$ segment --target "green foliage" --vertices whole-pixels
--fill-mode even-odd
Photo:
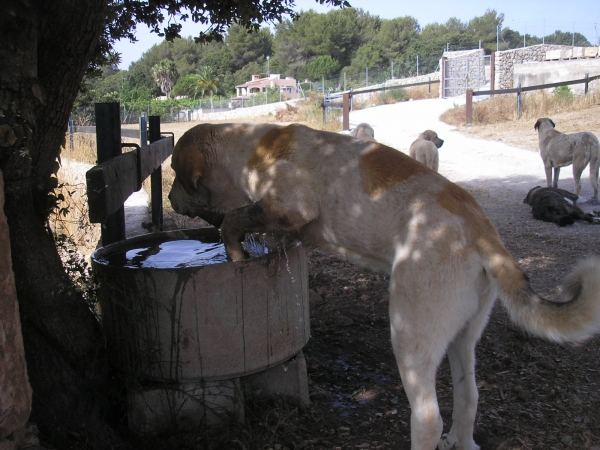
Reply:
[[[214,69],[210,66],[202,66],[198,71],[198,80],[197,85],[201,96],[204,96],[206,92],[210,93],[211,98],[213,94],[217,93],[218,89],[219,79],[215,76]]]
[[[563,100],[571,100],[573,97],[573,93],[569,86],[559,86],[554,89],[553,94],[556,98]]]
[[[269,29],[265,27],[254,33],[249,33],[247,29],[236,24],[229,28],[225,40],[228,49],[236,68],[241,68],[251,62],[262,60],[267,56],[272,54],[273,37]]]
[[[171,98],[171,92],[178,76],[177,70],[174,62],[166,59],[161,61],[152,67],[152,74],[155,81],[167,98]]]
[[[375,67],[385,62],[385,55],[379,42],[373,41],[361,46],[357,51],[350,66],[345,69],[346,72],[351,73],[355,73],[360,71],[364,71],[366,67]]]
[[[130,105],[148,105],[161,94],[154,72],[159,64],[169,61],[176,74],[170,95],[185,96],[198,100],[203,97],[201,85],[205,83],[204,94],[235,96],[235,86],[249,81],[254,74],[275,73],[319,82],[323,77],[328,78],[339,76],[340,80],[328,80],[326,89],[364,86],[367,81],[365,68],[369,68],[368,83],[381,83],[392,75],[390,66],[393,62],[393,78],[402,78],[432,72],[437,69],[442,52],[448,46],[450,50],[478,48],[480,39],[487,52],[496,49],[496,30],[500,30],[500,49],[522,47],[524,38],[528,45],[542,42],[540,38],[528,35],[524,36],[508,27],[503,28],[504,15],[491,9],[467,22],[452,17],[444,23],[429,24],[421,30],[417,20],[409,16],[386,20],[359,9],[348,8],[320,14],[312,10],[300,12],[294,19],[285,19],[276,25],[273,32],[267,27],[250,27],[251,34],[243,22],[232,22],[224,31],[224,40],[201,42],[191,37],[166,40],[145,52],[139,60],[131,64],[128,70],[119,70],[110,65],[103,68],[101,78],[87,79],[77,100],[77,106],[102,102],[118,101]],[[546,43],[572,44],[573,34],[559,31],[545,38]],[[209,79],[198,84],[199,71],[204,67],[210,67],[212,71],[211,80],[218,80],[215,86]],[[575,45],[590,45],[581,34],[575,33]],[[348,83],[343,83],[341,72],[347,75]]]
[[[320,56],[315,59],[308,64],[306,68],[306,76],[312,79],[318,79],[322,77],[326,77],[328,78],[339,72],[340,68],[339,63],[329,56],[327,55],[325,56]]]
[[[199,95],[199,84],[200,79],[197,74],[189,74],[184,77],[179,78],[177,82],[173,88],[173,95],[176,97],[181,96],[185,96],[193,98],[197,98]]]
[[[386,91],[386,96],[388,96],[395,100],[396,102],[400,102],[407,101],[408,99],[407,93],[405,89],[399,88],[398,89],[394,89],[392,90]]]
[[[545,43],[549,44],[566,45],[584,46],[592,46],[587,39],[582,34],[575,32],[576,33],[563,32],[558,30],[552,34],[545,37]]]
[[[378,41],[387,61],[392,61],[397,58],[400,54],[406,51],[412,40],[416,38],[420,29],[418,22],[412,17],[407,16],[390,20],[384,20],[378,33],[375,39]]]

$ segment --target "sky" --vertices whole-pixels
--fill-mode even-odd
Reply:
[[[488,8],[504,14],[503,26],[511,28],[523,35],[528,34],[540,37],[551,34],[556,30],[582,33],[590,43],[600,45],[600,7],[599,0],[574,0],[567,2],[563,0],[486,0],[460,0],[456,1],[440,0],[348,0],[353,7],[362,9],[383,19],[391,19],[404,16],[415,17],[422,28],[429,23],[445,23],[448,19],[455,17],[464,22],[483,15]],[[143,53],[163,40],[159,36],[150,32],[145,26],[139,25],[136,32],[138,42],[133,44],[126,40],[119,41],[115,46],[116,51],[121,53],[122,63],[118,66],[122,69],[127,69],[131,63],[140,59]],[[296,0],[296,11],[312,9],[320,13],[325,13],[334,8],[321,5],[313,0]],[[188,22],[183,22],[182,37],[195,36],[201,31],[201,26]]]

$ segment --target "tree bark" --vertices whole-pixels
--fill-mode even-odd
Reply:
[[[29,377],[33,392],[32,420],[37,423],[42,436],[55,444],[71,445],[75,441],[91,448],[114,448],[120,441],[104,419],[109,406],[106,395],[109,377],[99,324],[81,295],[76,290],[65,272],[47,223],[48,193],[53,189],[50,181],[65,133],[69,115],[79,87],[106,21],[107,0],[91,0],[72,2],[67,0],[35,1],[9,0],[0,17],[0,147],[0,169],[5,173],[5,213],[9,224],[13,267],[18,296]]]

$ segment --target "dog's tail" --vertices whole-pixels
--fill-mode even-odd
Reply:
[[[551,340],[562,342],[582,342],[600,332],[600,258],[595,256],[580,261],[564,279],[562,295],[556,302],[544,299],[533,290],[527,276],[517,264],[509,253],[501,245],[501,249],[494,245],[482,250],[487,256],[484,266],[497,284],[499,298],[513,321],[530,333]]]

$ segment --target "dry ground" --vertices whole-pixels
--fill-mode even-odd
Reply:
[[[527,120],[518,121],[504,122],[494,124],[478,126],[459,125],[458,130],[464,134],[482,139],[500,141],[521,148],[538,152],[538,144],[537,133],[534,132],[533,127],[535,121]],[[600,136],[600,104],[583,111],[576,111],[568,112],[551,116],[554,122],[558,131],[572,133],[584,131],[592,131],[596,136]],[[568,171],[568,168],[562,170]]]
[[[147,442],[135,442],[134,447],[146,449],[215,449],[266,450],[409,449],[410,412],[393,356],[389,337],[387,276],[329,255],[309,250],[309,286],[311,290],[311,338],[304,351],[307,360],[311,406],[307,411],[301,411],[283,402],[248,402],[246,424],[215,435],[202,430],[195,433],[162,436]],[[600,449],[600,337],[580,347],[552,344],[526,335],[510,324],[502,308],[497,305],[477,349],[477,375],[480,397],[474,437],[484,450],[551,449]],[[479,184],[464,187],[474,195],[497,228],[508,249],[531,277],[534,288],[544,296],[555,297],[563,275],[580,257],[598,251],[600,227],[581,223],[565,228],[533,220],[528,208],[518,199]],[[526,121],[476,127],[459,127],[460,132],[485,139],[503,141],[531,151],[537,151],[537,140],[532,123]],[[600,105],[590,110],[553,116],[559,130],[592,131],[600,136]],[[446,432],[451,424],[452,391],[448,364],[445,360],[438,373],[438,393]],[[188,124],[163,125],[163,130],[180,135]]]

